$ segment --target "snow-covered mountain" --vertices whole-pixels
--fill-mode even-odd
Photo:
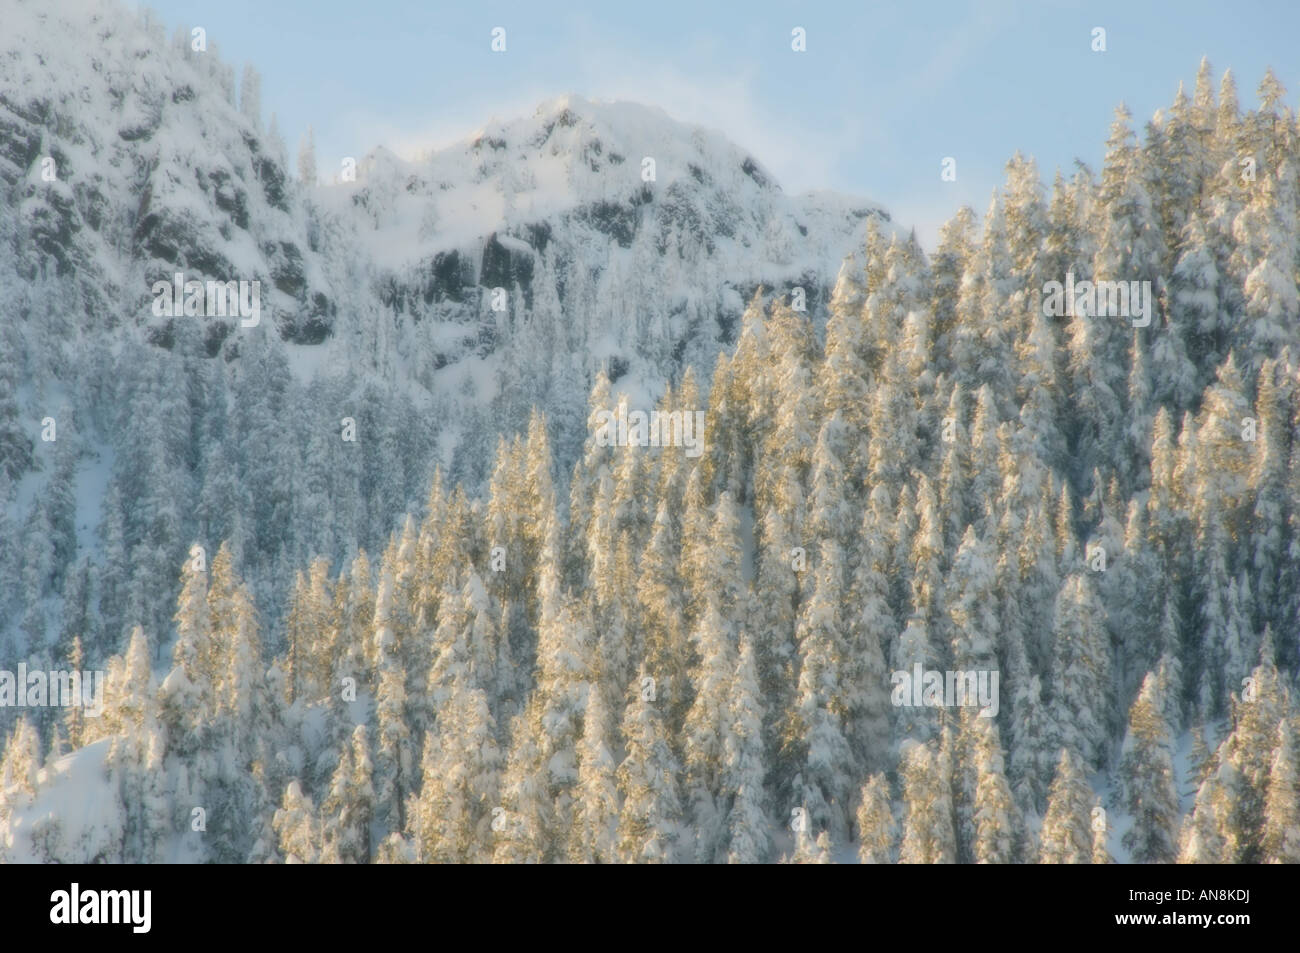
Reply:
[[[471,374],[480,400],[496,402],[494,432],[520,428],[534,403],[567,419],[578,413],[596,371],[603,368],[636,398],[648,401],[687,366],[710,369],[720,349],[734,342],[744,304],[760,286],[777,295],[802,286],[810,310],[821,318],[840,262],[862,243],[867,220],[889,221],[879,206],[826,192],[788,197],[752,156],[714,132],[674,121],[660,110],[632,103],[598,103],[570,96],[542,104],[531,118],[492,124],[462,143],[407,162],[380,148],[359,162],[356,181],[313,190],[304,199],[311,213],[337,228],[338,252],[370,263],[370,294],[378,300],[378,321],[391,321],[406,375],[427,391],[461,390]],[[560,435],[562,469],[573,461],[581,436],[572,431]]]
[[[565,97],[542,104],[531,117],[493,123],[465,141],[415,160],[379,147],[357,161],[354,175],[320,169],[320,186],[296,179],[274,123],[263,124],[255,72],[237,80],[210,37],[204,50],[186,28],[169,39],[159,21],[109,0],[7,3],[0,60],[0,295],[0,439],[11,574],[28,534],[48,533],[55,542],[48,579],[30,581],[48,599],[44,619],[4,626],[15,650],[55,650],[62,613],[60,594],[80,560],[91,589],[106,548],[148,548],[141,572],[169,579],[194,540],[213,548],[233,536],[259,593],[277,606],[278,574],[318,552],[340,560],[360,547],[380,548],[398,514],[420,504],[435,464],[473,491],[482,489],[499,434],[521,433],[534,406],[548,412],[559,480],[565,479],[586,437],[586,395],[602,369],[642,407],[691,366],[705,384],[719,352],[735,342],[744,303],[761,287],[771,296],[800,287],[818,325],[842,259],[862,244],[867,222],[890,219],[873,203],[827,193],[787,196],[755,156],[715,132],[684,124],[649,106]],[[238,315],[177,316],[155,308],[155,283],[183,280],[259,282],[260,324],[244,328]],[[171,581],[108,599],[113,617],[135,598],[137,611],[166,628]],[[63,510],[35,514],[57,472]],[[121,648],[122,616],[101,633],[104,653]],[[168,528],[159,542],[152,501],[166,501]],[[48,417],[59,423],[58,442],[43,443],[38,425]],[[339,440],[343,417],[358,421],[357,442]]]
[[[176,270],[201,279],[259,279],[275,289],[267,307],[282,338],[296,344],[371,337],[381,315],[426,349],[431,364],[409,368],[426,387],[442,367],[475,351],[492,287],[522,292],[490,332],[498,344],[530,319],[561,320],[567,334],[606,345],[593,359],[643,363],[663,375],[687,360],[710,360],[733,336],[742,301],[760,285],[779,291],[803,283],[814,310],[845,254],[859,244],[865,219],[885,215],[876,205],[829,194],[788,197],[754,157],[716,133],[674,121],[656,108],[567,97],[543,104],[531,118],[491,125],[469,140],[412,162],[379,148],[359,161],[355,182],[305,189],[291,179],[279,137],[262,129],[255,92],[237,100],[233,71],[219,60],[215,43],[195,52],[188,32],[168,43],[160,26],[110,4],[89,0],[52,9],[21,3],[7,26],[0,85],[0,166],[19,276],[54,273],[78,285],[88,312],[79,329],[152,323],[150,286]],[[212,322],[205,337],[214,353],[229,330],[229,322]]]
[[[0,63],[0,739],[0,861],[661,862],[1140,863],[1300,863],[1296,733],[1300,692],[1300,277],[1296,125],[1272,72],[1260,83],[1260,110],[1241,112],[1230,73],[1214,98],[1208,64],[1133,145],[1127,111],[1117,113],[1099,178],[1085,167],[1045,189],[1032,160],[1015,157],[982,222],[959,210],[930,259],[869,205],[824,195],[789,198],[740,147],[642,106],[563,99],[415,161],[379,150],[322,177],[306,150],[294,178],[278,136],[262,129],[255,72],[236,85],[214,51],[110,4],[9,5]],[[676,379],[670,410],[701,407],[708,448],[589,439],[587,399],[650,401]],[[1159,308],[1144,324],[1100,290],[1127,285]],[[1098,302],[1052,318],[1060,277]],[[218,282],[235,282],[240,313],[211,313]],[[757,288],[806,302],[806,315],[770,301],[741,309]],[[250,282],[265,290],[255,320],[241,308]],[[1248,185],[1239,156],[1269,157]],[[212,284],[170,295],[173,275]],[[104,676],[73,688],[69,668]]]

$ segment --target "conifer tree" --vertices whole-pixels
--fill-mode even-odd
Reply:
[[[1192,745],[1189,757],[1189,776],[1197,789],[1216,770],[1215,757],[1208,747],[1205,740],[1205,728],[1203,723],[1197,722],[1192,728]]]
[[[830,840],[828,832],[822,830],[815,839],[806,827],[802,827],[796,833],[796,849],[789,862],[795,864],[830,864]]]
[[[1199,787],[1192,810],[1184,820],[1180,835],[1180,846],[1178,860],[1179,864],[1223,864],[1226,845],[1222,833],[1222,820],[1218,813],[1223,804],[1222,791],[1217,775],[1210,775]]]
[[[1296,749],[1291,722],[1284,718],[1278,723],[1277,742],[1268,780],[1264,811],[1264,825],[1261,845],[1263,862],[1278,864],[1300,863],[1300,784],[1297,780]]]
[[[765,749],[762,731],[764,711],[755,652],[747,632],[741,634],[737,665],[731,681],[730,703],[727,715],[730,726],[725,747],[721,780],[721,794],[728,821],[727,861],[731,863],[758,863],[767,860],[771,848],[767,793],[765,786]]]
[[[602,689],[594,687],[589,692],[583,719],[583,734],[578,746],[578,776],[574,823],[568,858],[576,862],[599,863],[614,863],[617,857],[619,810],[619,795],[616,778],[617,764],[612,722]]]
[[[718,594],[710,593],[693,637],[701,660],[695,678],[695,699],[685,721],[685,740],[686,796],[693,820],[692,827],[696,834],[695,859],[703,863],[714,862],[723,847],[727,825],[725,809],[715,796],[721,786],[723,762],[731,730],[727,714],[735,666],[733,639],[729,624],[722,619]]]
[[[820,829],[830,828],[832,839],[842,842],[847,831],[849,779],[854,767],[843,731],[842,676],[845,661],[839,612],[844,588],[842,552],[834,539],[823,540],[815,590],[803,609],[798,628],[800,667],[797,692],[787,740],[800,755],[795,798],[808,809],[810,822]]]
[[[286,787],[282,807],[274,813],[274,828],[279,838],[280,850],[287,864],[310,864],[319,862],[320,852],[320,841],[319,823],[310,797],[304,794],[298,781],[293,781]]]
[[[1136,863],[1171,863],[1176,859],[1179,812],[1168,726],[1164,717],[1164,703],[1158,679],[1149,672],[1130,711],[1128,731],[1122,751],[1119,769],[1123,782],[1125,808],[1133,818],[1133,825],[1124,837],[1123,843]]]
[[[563,837],[571,830],[574,791],[578,780],[577,747],[581,732],[581,722],[593,676],[591,620],[576,600],[560,590],[559,531],[554,522],[548,532],[548,542],[541,559],[540,600],[537,658],[538,678],[532,714],[536,721],[533,732],[540,744],[541,756],[547,772],[546,788],[549,811],[545,814],[547,851],[563,851]]]
[[[1065,581],[1057,598],[1054,613],[1052,679],[1055,695],[1052,711],[1054,744],[1078,751],[1085,765],[1098,765],[1106,743],[1110,676],[1110,646],[1104,624],[1104,613],[1093,586],[1087,575],[1076,573]]]
[[[691,655],[685,619],[685,600],[681,576],[682,530],[680,517],[669,508],[666,502],[660,502],[649,546],[643,557],[642,570],[637,579],[637,602],[642,618],[645,662],[669,701],[670,723],[679,715],[684,720],[689,697],[688,671]]]
[[[301,183],[306,186],[316,186],[317,174],[314,134],[310,126],[300,145],[298,155],[298,176]]]
[[[1092,815],[1092,840],[1091,863],[1099,865],[1113,864],[1115,861],[1109,850],[1108,843],[1111,831],[1108,816],[1101,807],[1099,799],[1095,799]]]
[[[377,678],[375,693],[375,712],[377,735],[375,763],[376,815],[382,826],[389,831],[399,831],[405,828],[405,798],[414,786],[414,764],[406,711],[406,684],[392,625],[394,583],[391,572],[385,572],[380,582],[374,610],[373,653]]]
[[[21,717],[8,737],[3,750],[3,758],[0,762],[0,794],[16,789],[30,795],[36,794],[38,774],[41,763],[39,752],[39,736],[26,717]]]
[[[945,596],[952,635],[952,657],[955,668],[965,670],[987,670],[996,668],[998,622],[993,559],[986,543],[977,535],[973,526],[968,526],[957,551],[945,587]]]
[[[974,837],[973,852],[976,863],[1003,864],[1016,861],[1020,838],[1018,814],[1004,772],[1004,761],[995,720],[977,716],[967,721],[975,730],[975,757],[977,780],[973,806]]]
[[[348,743],[343,746],[340,760],[330,782],[328,793],[322,804],[322,863],[369,863],[371,854],[370,827],[374,809],[374,793],[371,779],[372,765],[370,759],[366,727],[357,724]]]
[[[894,840],[894,822],[888,784],[883,774],[874,774],[863,787],[857,812],[857,821],[859,837],[859,858],[861,863],[882,864],[891,862]]]
[[[645,677],[643,672],[630,689],[621,729],[626,747],[626,756],[617,769],[618,786],[623,798],[619,824],[618,857],[624,863],[670,863],[678,861],[681,837],[682,806],[677,784],[679,766],[669,746],[655,700],[642,697],[641,679]]]
[[[899,857],[899,863],[917,864],[956,863],[956,840],[953,821],[950,773],[946,757],[933,751],[929,745],[912,742],[905,746],[901,754],[902,761],[903,795],[905,813]]]
[[[889,558],[885,502],[880,500],[880,506],[864,510],[861,535],[862,544],[850,591],[845,634],[845,735],[857,763],[869,769],[882,767],[889,733],[888,673],[883,653],[896,637],[897,628],[889,602]]]
[[[1068,748],[1063,748],[1048,797],[1048,806],[1040,834],[1040,863],[1062,863],[1071,864],[1090,863],[1092,856],[1091,810],[1094,804],[1094,796],[1083,776],[1079,760]]]
[[[915,529],[911,539],[911,553],[909,564],[912,571],[911,602],[912,612],[920,616],[927,626],[935,627],[942,605],[945,546],[938,501],[928,480],[923,474],[918,483],[915,506]],[[904,501],[900,497],[900,509]]]
[[[454,682],[446,707],[440,714],[437,730],[426,734],[421,788],[408,812],[418,859],[427,862],[475,863],[489,858],[492,811],[498,805],[501,759],[495,739],[495,726],[484,692],[467,676]]]
[[[511,746],[501,784],[503,823],[493,828],[495,833],[493,859],[495,863],[539,863],[544,860],[547,848],[545,833],[551,807],[547,794],[547,780],[541,748],[533,729],[536,719],[531,715],[536,702],[531,702],[529,708],[514,718],[511,731]]]
[[[1270,641],[1265,642],[1260,662],[1243,685],[1240,694],[1234,693],[1231,698],[1235,728],[1221,746],[1220,793],[1226,804],[1216,809],[1224,842],[1224,863],[1259,863],[1269,774],[1274,757],[1277,726],[1287,709],[1286,689],[1279,684]]]

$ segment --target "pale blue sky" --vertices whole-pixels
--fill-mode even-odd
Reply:
[[[1300,4],[1290,0],[1180,0],[1176,2],[1040,0],[943,0],[921,3],[806,2],[652,3],[518,2],[421,3],[415,0],[152,0],[168,28],[201,26],[236,67],[251,60],[262,73],[264,118],[275,111],[292,155],[309,122],[315,129],[321,170],[382,143],[403,154],[463,137],[491,119],[531,113],[539,101],[570,92],[601,99],[634,99],[661,106],[673,116],[718,128],[757,156],[789,191],[827,187],[871,198],[889,207],[898,221],[914,223],[929,246],[939,225],[963,202],[982,213],[1009,157],[1018,149],[1037,158],[1045,179],[1078,157],[1097,166],[1114,106],[1127,101],[1137,126],[1171,101],[1180,79],[1190,91],[1201,55],[1209,55],[1216,77],[1231,66],[1243,105],[1251,105],[1265,66],[1273,65],[1294,105],[1300,85]],[[957,182],[940,181],[942,157],[957,158]],[[491,29],[507,29],[507,52],[490,52]],[[807,53],[791,51],[791,28],[807,31]],[[1091,29],[1107,29],[1107,52],[1091,51]]]

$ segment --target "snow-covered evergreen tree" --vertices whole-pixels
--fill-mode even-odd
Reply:
[[[891,862],[894,842],[894,824],[888,783],[883,775],[877,774],[871,777],[862,789],[856,818],[859,838],[859,858],[862,863],[882,864]]]
[[[617,769],[618,786],[623,799],[619,823],[618,857],[621,861],[631,863],[671,863],[680,860],[683,810],[678,785],[679,766],[669,746],[655,700],[643,697],[642,681],[638,679],[630,688],[621,731],[626,747],[626,756]]]
[[[1136,863],[1171,863],[1176,859],[1179,809],[1169,729],[1165,721],[1163,693],[1155,673],[1149,673],[1144,681],[1141,690],[1130,711],[1128,730],[1122,750],[1119,769],[1124,787],[1125,808],[1133,819],[1133,825],[1124,837],[1123,843]]]
[[[1297,780],[1296,758],[1297,754],[1292,725],[1288,719],[1279,721],[1276,747],[1269,777],[1264,810],[1264,825],[1261,844],[1264,862],[1282,864],[1300,863],[1300,785]]]
[[[903,796],[905,811],[899,857],[899,863],[927,864],[956,862],[956,839],[953,823],[951,781],[950,771],[945,753],[935,751],[928,745],[913,742],[905,746],[902,757]]]
[[[614,728],[603,690],[593,688],[589,693],[583,719],[583,734],[578,746],[578,773],[574,821],[568,857],[575,862],[614,863],[617,857],[620,804],[616,777],[617,765],[617,743],[613,733]]]
[[[1093,847],[1092,812],[1094,796],[1083,774],[1079,759],[1068,748],[1063,748],[1048,797],[1048,805],[1040,834],[1040,863],[1060,863],[1075,864],[1092,862]]]
[[[311,798],[304,794],[299,783],[295,780],[287,786],[283,799],[283,806],[275,812],[274,827],[279,838],[280,850],[287,864],[309,864],[318,862],[320,855],[320,836],[319,823]]]

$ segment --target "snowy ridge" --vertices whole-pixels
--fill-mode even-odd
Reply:
[[[360,162],[356,184],[335,183],[320,196],[340,210],[351,204],[363,206],[375,229],[358,237],[387,263],[399,262],[403,251],[414,261],[501,232],[511,235],[532,224],[597,205],[646,206],[651,217],[656,192],[687,198],[712,217],[714,231],[747,250],[734,261],[739,279],[757,279],[772,265],[787,266],[791,278],[844,252],[845,242],[861,237],[863,219],[872,214],[888,218],[879,206],[824,192],[789,199],[756,159],[713,131],[675,121],[660,109],[630,102],[599,102],[572,95],[542,103],[532,117],[491,124],[461,143],[434,152],[419,161],[407,162],[380,148]],[[653,160],[653,181],[647,182],[646,158]]]

